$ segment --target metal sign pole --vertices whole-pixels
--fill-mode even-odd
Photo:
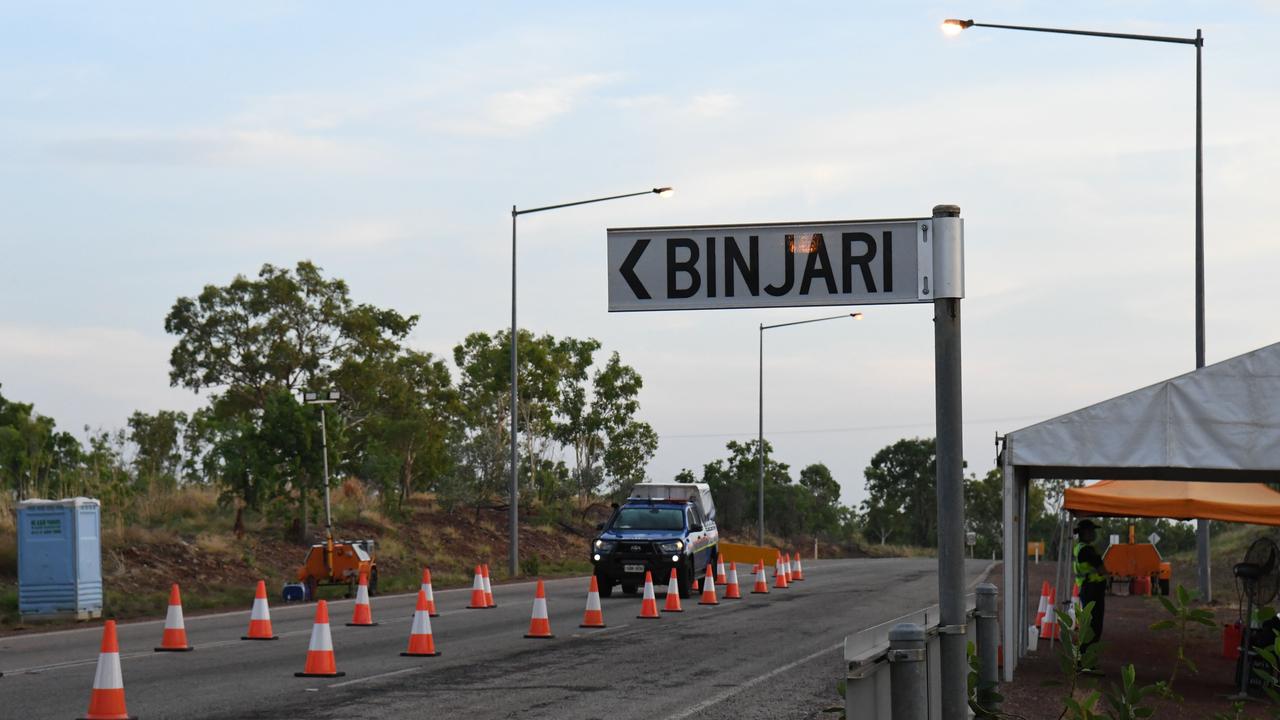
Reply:
[[[938,579],[939,589],[942,717],[946,720],[962,720],[968,716],[964,561],[964,523],[960,297],[963,293],[963,268],[953,264],[962,263],[963,231],[957,205],[940,205],[933,209],[933,246],[935,285],[938,296],[934,301],[936,424],[936,489],[938,526]],[[960,288],[947,287],[948,278],[959,276]]]

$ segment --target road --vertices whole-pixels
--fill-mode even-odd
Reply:
[[[353,610],[350,600],[329,603],[339,679],[294,678],[304,663],[315,606],[274,604],[272,618],[278,642],[239,641],[247,628],[249,611],[187,618],[186,627],[194,653],[154,653],[162,632],[162,622],[130,623],[119,626],[123,674],[129,711],[141,718],[352,718],[448,717],[469,718],[809,718],[839,701],[834,686],[842,671],[841,641],[846,634],[936,602],[935,559],[863,559],[806,562],[806,581],[768,595],[751,595],[747,568],[739,566],[745,599],[699,607],[696,597],[684,602],[683,614],[665,614],[660,620],[637,620],[641,600],[619,593],[602,601],[607,629],[579,630],[587,587],[583,578],[555,580],[546,583],[553,640],[525,639],[534,595],[531,582],[495,586],[496,610],[468,610],[468,589],[435,592],[440,616],[431,620],[439,658],[400,658],[407,644],[414,601],[412,594],[373,598],[375,628],[344,627]],[[0,718],[67,718],[81,717],[87,708],[101,633],[99,626],[0,638]],[[988,564],[972,561],[966,568],[971,586]]]

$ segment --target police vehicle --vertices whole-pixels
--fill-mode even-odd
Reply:
[[[677,571],[679,593],[682,598],[690,597],[693,579],[704,576],[706,567],[716,562],[719,540],[715,520],[715,509],[708,484],[702,483],[641,483],[635,487],[626,502],[615,509],[607,522],[598,526],[599,536],[592,542],[590,553],[601,597],[610,597],[615,585],[620,585],[624,593],[634,593],[643,585],[645,572],[651,572],[655,586],[661,586],[668,582],[672,567]]]

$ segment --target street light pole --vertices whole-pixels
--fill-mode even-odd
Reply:
[[[332,569],[333,539],[329,480],[329,471],[327,455],[327,436],[325,406],[336,403],[340,398],[339,391],[331,390],[323,393],[312,391],[303,391],[303,403],[309,405],[316,405],[320,406],[322,442],[323,484],[326,515],[326,537],[324,558],[326,571],[331,573]],[[305,516],[303,520],[305,528]]]
[[[763,414],[763,338],[765,330],[783,327],[821,322],[845,318],[860,320],[864,317],[861,312],[854,312],[805,320],[769,325],[759,324],[759,407],[758,418],[759,430],[757,451],[758,459],[758,545],[763,546],[765,529],[764,524],[764,479]]]
[[[1196,370],[1205,366],[1205,316],[1203,183],[1202,100],[1202,52],[1204,41],[1202,30],[1197,28],[1195,38],[1079,30],[1028,26],[980,23],[970,20],[946,19],[942,26],[945,33],[956,34],[971,27],[980,27],[1154,42],[1195,45],[1196,51],[1196,74],[1195,83],[1196,101],[1195,176],[1195,352]],[[1201,598],[1207,603],[1212,599],[1209,553],[1209,520],[1197,519],[1197,532],[1198,584]]]
[[[511,209],[512,229],[510,362],[511,380],[510,403],[510,470],[509,493],[509,575],[514,577],[518,574],[519,564],[518,521],[518,447],[517,440],[518,376],[517,273],[517,218],[521,215],[644,195],[655,194],[661,197],[669,197],[673,192],[672,187],[657,187],[649,190],[520,210],[514,204]]]

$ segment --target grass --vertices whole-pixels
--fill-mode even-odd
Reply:
[[[1216,603],[1235,604],[1239,602],[1239,592],[1232,569],[1233,565],[1242,561],[1249,546],[1259,537],[1268,537],[1280,543],[1276,527],[1216,522],[1212,524],[1211,543],[1211,585]],[[1198,562],[1196,549],[1192,549],[1170,555],[1167,559],[1173,563],[1175,576],[1173,581],[1175,585],[1181,583],[1190,589],[1197,586],[1196,573]]]

